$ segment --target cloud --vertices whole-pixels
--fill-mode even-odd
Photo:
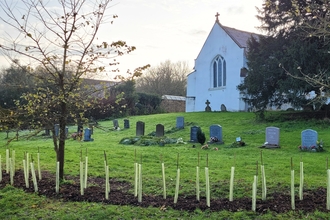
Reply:
[[[186,32],[190,35],[204,35],[208,33],[208,32],[204,30],[200,30],[195,29],[191,30],[188,32]]]
[[[244,13],[244,8],[241,6],[235,7],[237,6],[233,7],[228,7],[228,9],[227,9],[229,13],[239,14]]]

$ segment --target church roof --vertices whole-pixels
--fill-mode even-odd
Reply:
[[[238,30],[234,28],[224,26],[220,24],[219,18],[220,14],[218,13],[214,16],[216,17],[216,21],[215,22],[228,34],[239,47],[243,48],[247,48],[247,43],[250,38],[253,37],[257,39],[259,38],[259,35],[254,33],[240,30]]]
[[[182,96],[167,95],[163,95],[162,98],[163,99],[170,100],[181,101],[185,101],[186,99],[186,97]]]
[[[250,38],[253,37],[257,39],[259,38],[259,35],[254,33],[240,30],[234,29],[236,28],[227,27],[222,25],[218,22],[217,22],[224,30],[235,42],[239,47],[243,48],[247,48],[247,43]]]

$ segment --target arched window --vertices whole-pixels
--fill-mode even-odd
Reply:
[[[214,59],[212,67],[213,71],[212,70],[213,76],[213,88],[222,87],[226,86],[226,62],[222,56],[218,56]]]

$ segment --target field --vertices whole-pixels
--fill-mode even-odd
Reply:
[[[80,157],[88,156],[88,186],[86,193],[96,187],[99,180],[104,179],[104,151],[107,156],[110,172],[110,183],[114,190],[123,191],[135,201],[125,205],[114,205],[102,199],[89,202],[86,195],[74,202],[63,195],[43,196],[25,191],[33,192],[33,187],[26,189],[18,184],[23,180],[18,180],[22,169],[24,155],[27,151],[34,159],[39,149],[41,170],[53,179],[56,168],[55,154],[51,138],[40,135],[26,139],[33,131],[20,131],[18,140],[12,140],[8,146],[5,132],[0,133],[0,151],[2,166],[3,180],[0,184],[0,219],[7,219],[104,219],[108,218],[119,219],[157,219],[161,218],[170,219],[234,218],[255,219],[294,219],[307,217],[311,219],[328,218],[325,199],[327,160],[330,144],[330,120],[297,120],[285,121],[280,112],[268,113],[268,122],[257,122],[253,113],[211,112],[201,112],[199,113],[176,113],[129,117],[130,129],[113,130],[113,121],[102,121],[94,128],[93,141],[87,142],[68,139],[66,143],[65,181],[61,183],[62,190],[68,186],[76,188],[79,195],[79,183]],[[185,143],[146,146],[126,145],[119,144],[121,139],[135,136],[135,125],[137,121],[145,122],[145,135],[155,132],[156,124],[163,124],[165,128],[165,137],[175,139],[182,138]],[[260,176],[261,151],[266,174],[268,202],[276,198],[280,200],[277,206],[282,203],[287,207],[283,211],[270,208],[263,209],[265,201],[261,201],[261,181],[258,182],[257,201],[257,212],[251,212],[252,185],[258,162],[258,172]],[[199,143],[190,143],[190,127],[194,125],[200,126],[209,140],[209,127],[212,123],[222,125],[224,145],[212,145],[205,151]],[[317,130],[319,139],[324,141],[325,152],[312,153],[299,151],[301,131],[308,128]],[[281,148],[275,149],[260,148],[265,141],[265,129],[269,126],[280,127],[280,142]],[[143,170],[143,202],[139,204],[134,196],[134,162],[142,163]],[[15,151],[17,173],[14,184],[15,188],[11,186],[8,176],[5,172],[5,150]],[[219,207],[223,204],[228,204],[230,172],[233,165],[235,169],[233,204],[241,202],[246,205],[232,210]],[[299,208],[300,203],[298,195],[299,187],[299,164],[302,160],[304,164],[304,202],[309,202],[311,209]],[[291,158],[295,172],[296,210],[290,210],[290,186]],[[205,207],[205,179],[204,166],[208,166],[210,179],[211,208]],[[196,165],[197,167],[199,154],[201,204],[191,203],[195,195]],[[161,162],[165,163],[167,193],[166,206],[161,205],[163,192]],[[174,205],[174,201],[177,167],[181,172],[178,204]],[[184,116],[185,128],[180,130],[175,129],[177,116]],[[237,137],[241,137],[247,146],[241,147],[232,146]],[[311,197],[320,197],[320,204],[306,200]],[[157,198],[161,203],[147,204],[149,198]],[[197,208],[190,210],[181,207],[189,206],[189,202]],[[76,132],[76,126],[69,126],[69,133]],[[123,128],[123,119],[118,119],[120,127]],[[9,138],[15,137],[16,132],[10,132]],[[49,182],[48,188],[55,187]],[[101,184],[100,190],[105,190]]]

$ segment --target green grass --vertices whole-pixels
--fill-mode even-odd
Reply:
[[[235,179],[234,198],[251,196],[251,186],[256,170],[256,164],[260,159],[260,151],[262,150],[267,180],[268,192],[278,191],[289,192],[290,182],[290,161],[292,157],[296,174],[295,182],[299,184],[299,164],[301,157],[304,163],[305,183],[305,189],[313,189],[326,186],[326,159],[330,150],[330,125],[328,120],[290,121],[286,122],[280,119],[282,113],[276,112],[270,114],[278,120],[271,122],[257,122],[253,113],[229,112],[201,112],[197,113],[176,113],[129,117],[131,128],[118,131],[112,131],[112,121],[101,121],[102,129],[94,128],[93,142],[80,142],[69,138],[66,143],[65,160],[65,175],[78,175],[81,150],[84,156],[88,148],[89,170],[89,176],[104,176],[104,160],[103,151],[107,153],[108,160],[110,167],[110,177],[129,182],[133,184],[134,178],[134,163],[136,159],[139,163],[142,156],[143,176],[143,189],[146,194],[162,195],[161,157],[164,161],[166,169],[167,192],[170,197],[174,195],[177,164],[177,155],[179,154],[179,166],[181,170],[180,195],[195,195],[195,176],[198,154],[200,154],[200,168],[206,167],[206,155],[210,172],[211,198],[228,198],[230,173],[231,166],[235,166]],[[224,218],[236,218],[253,219],[257,218],[270,219],[274,218],[272,213],[261,216],[251,212],[241,212],[233,213],[226,211],[214,213],[198,211],[191,213],[172,210],[162,213],[159,209],[122,206],[114,206],[90,203],[63,203],[51,200],[31,194],[26,194],[19,190],[9,187],[1,190],[0,219],[21,219],[23,215],[30,216],[32,220],[37,218],[48,219],[101,219],[106,216],[112,215],[119,219],[141,219],[150,218],[181,219]],[[42,169],[55,173],[55,154],[51,139],[41,136],[33,137],[27,140],[23,137],[30,131],[20,131],[18,141],[14,140],[7,146],[6,133],[0,133],[0,154],[2,158],[2,170],[5,166],[5,151],[8,147],[16,152],[16,168],[22,168],[22,162],[25,151],[35,158],[39,148]],[[135,136],[135,125],[137,121],[145,122],[145,135],[154,132],[157,124],[162,123],[165,127],[166,136],[170,138],[182,138],[188,144],[168,144],[164,146],[146,146],[122,145],[118,142],[123,138]],[[188,142],[190,138],[190,127],[194,125],[200,126],[208,139],[209,135],[209,126],[213,124],[222,125],[224,144],[215,146],[220,150],[200,150],[200,144],[195,144],[197,148],[192,148],[193,144]],[[319,153],[299,152],[301,131],[308,128],[316,130],[320,139],[324,141],[326,153]],[[275,126],[280,128],[280,149],[263,149],[259,148],[265,141],[265,128],[269,126]],[[276,218],[283,219],[304,217],[304,213],[294,212],[277,215]],[[229,147],[239,135],[247,145],[236,149]],[[175,130],[177,116],[184,116],[185,128],[181,130]],[[322,218],[326,213],[317,212],[308,214],[310,218]],[[205,195],[204,175],[201,171],[201,196]],[[76,126],[71,126],[68,131],[72,133],[76,131]],[[123,119],[119,119],[119,124],[123,128]],[[8,137],[14,137],[16,133],[12,132]],[[21,201],[18,206],[13,201]],[[48,217],[47,212],[54,213]]]

